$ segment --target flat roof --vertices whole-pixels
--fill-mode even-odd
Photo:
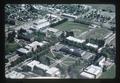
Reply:
[[[87,59],[87,60],[91,58],[91,57],[95,55],[95,54],[88,52],[84,52],[84,54],[82,56],[83,59]]]
[[[28,53],[30,52],[26,49],[24,48],[20,48],[16,50],[23,53]]]
[[[49,66],[42,64],[36,64],[35,66],[44,70],[49,70]]]
[[[50,24],[49,22],[45,22],[41,24],[38,24],[36,27],[37,31],[38,30],[41,28],[51,25]]]
[[[21,79],[25,77],[26,76],[21,73],[14,71],[13,71],[6,75],[6,78],[10,78],[15,79],[16,78],[17,79]]]
[[[56,32],[55,33],[59,31],[58,29],[52,28],[47,28],[48,31]]]
[[[98,48],[98,45],[90,43],[85,44],[88,46],[90,46],[94,48]]]
[[[94,65],[91,65],[89,66],[83,71],[88,72],[92,74],[97,75],[101,72],[102,72],[102,68]]]
[[[95,76],[91,74],[84,72],[83,71],[80,75],[87,78],[91,78],[91,79],[95,78]]]
[[[64,16],[72,17],[73,18],[77,18],[77,16],[71,14],[63,13]]]
[[[51,75],[59,72],[59,69],[55,67],[53,67],[49,69],[46,71],[46,73],[51,74]]]
[[[43,46],[43,43],[41,42],[35,41],[30,44],[27,44],[32,47],[39,45],[39,46]]]
[[[86,41],[84,40],[78,39],[74,37],[70,36],[65,39],[72,41],[79,43],[82,43]]]
[[[39,62],[35,60],[32,61],[26,65],[32,68],[36,65],[40,63],[41,62]]]

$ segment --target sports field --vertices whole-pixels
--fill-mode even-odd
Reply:
[[[70,21],[67,21],[63,23],[54,27],[55,28],[56,28],[63,31],[69,31],[73,30],[73,31],[77,29],[78,30],[81,32],[88,30],[88,25],[83,24],[79,23],[75,23]]]

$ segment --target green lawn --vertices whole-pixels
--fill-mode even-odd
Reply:
[[[116,68],[114,64],[110,69],[105,72],[104,71],[100,78],[103,79],[114,79],[116,74]]]
[[[104,28],[97,28],[94,32],[87,36],[87,38],[97,38],[101,39],[105,37],[110,31]]]
[[[78,29],[76,30],[80,29],[78,30],[82,32],[88,30],[88,25],[77,23],[72,22],[68,21],[67,21],[63,23],[54,27],[55,28],[56,28],[63,31],[70,31],[74,29]]]

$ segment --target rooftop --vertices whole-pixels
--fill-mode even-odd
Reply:
[[[53,67],[49,69],[45,72],[51,75],[57,73],[55,74],[59,73],[59,69],[55,67]]]
[[[6,78],[10,78],[13,79],[18,78],[16,79],[21,79],[25,77],[26,76],[21,73],[14,71],[13,71],[6,75]]]
[[[95,54],[88,52],[84,52],[84,55],[83,53],[82,58],[87,60],[91,58],[91,57],[95,55]]]
[[[47,28],[47,30],[55,33],[59,31],[58,29],[52,28]]]
[[[98,48],[98,45],[90,43],[85,44],[88,46],[90,46],[94,48]]]
[[[91,79],[95,78],[95,76],[91,74],[84,72],[83,71],[80,75],[87,78],[91,78]]]
[[[70,37],[65,38],[71,41],[78,42],[76,43],[81,43],[85,42],[85,40],[81,40],[73,37],[72,36],[68,36]]]
[[[30,52],[26,49],[24,48],[20,48],[16,50],[22,53],[25,53],[26,54]]]
[[[89,66],[83,71],[88,72],[92,74],[97,75],[102,71],[102,68],[94,65],[91,65]]]
[[[43,43],[36,41],[32,42],[31,44],[27,44],[32,47],[37,46],[43,46]]]
[[[36,65],[37,65],[41,62],[39,62],[35,60],[33,60],[33,61],[27,64],[27,66],[28,66],[32,68]]]
[[[48,70],[49,68],[49,66],[42,64],[36,64],[35,66],[44,70]]]

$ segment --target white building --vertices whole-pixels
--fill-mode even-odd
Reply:
[[[53,14],[47,14],[48,17],[50,17],[50,16],[54,18],[57,18],[58,20],[62,20],[61,17]]]
[[[48,76],[56,77],[60,77],[60,72],[58,68],[54,67],[51,68],[46,71],[46,72]]]
[[[91,65],[87,67],[80,75],[83,77],[92,79],[99,78],[101,76],[102,72],[102,68],[94,65]]]
[[[32,51],[32,48],[34,52],[35,51],[37,50],[37,46],[40,46],[41,47],[48,43],[49,42],[43,41],[41,42],[35,41],[31,43],[24,47],[28,50],[31,51]]]
[[[16,50],[18,51],[17,52],[20,54],[28,54],[30,51],[24,48],[20,48]]]
[[[66,38],[67,40],[72,41],[78,43],[84,43],[86,41],[82,39],[78,39],[71,36],[70,36]]]
[[[63,13],[62,15],[69,18],[77,19],[79,17],[71,14]]]
[[[60,30],[53,28],[48,28],[45,30],[56,33],[57,32]]]
[[[33,60],[33,61],[27,64],[26,66],[30,67],[31,69],[32,72],[33,70],[35,65],[37,65],[41,63],[35,60]]]
[[[51,24],[48,22],[44,22],[44,23],[36,25],[35,27],[36,31],[43,30],[44,30],[46,26],[47,27]]]
[[[95,75],[87,73],[88,72],[83,72],[79,75],[82,76],[84,78],[94,79],[95,77]]]
[[[14,71],[11,72],[5,75],[6,78],[15,79],[21,79],[26,78],[24,77],[26,76],[21,73]]]
[[[45,71],[48,70],[49,70],[49,66],[42,64],[38,64],[34,66],[36,66],[36,67],[41,69]]]
[[[46,29],[44,28],[47,27],[51,24],[45,19],[41,19],[35,22],[34,23],[33,27],[31,27],[31,29],[37,31]]]
[[[90,43],[88,43],[85,45],[92,47],[96,49],[98,48],[98,45]]]
[[[104,56],[102,56],[97,60],[99,61],[98,64],[101,68],[103,68],[105,61],[106,61]]]

